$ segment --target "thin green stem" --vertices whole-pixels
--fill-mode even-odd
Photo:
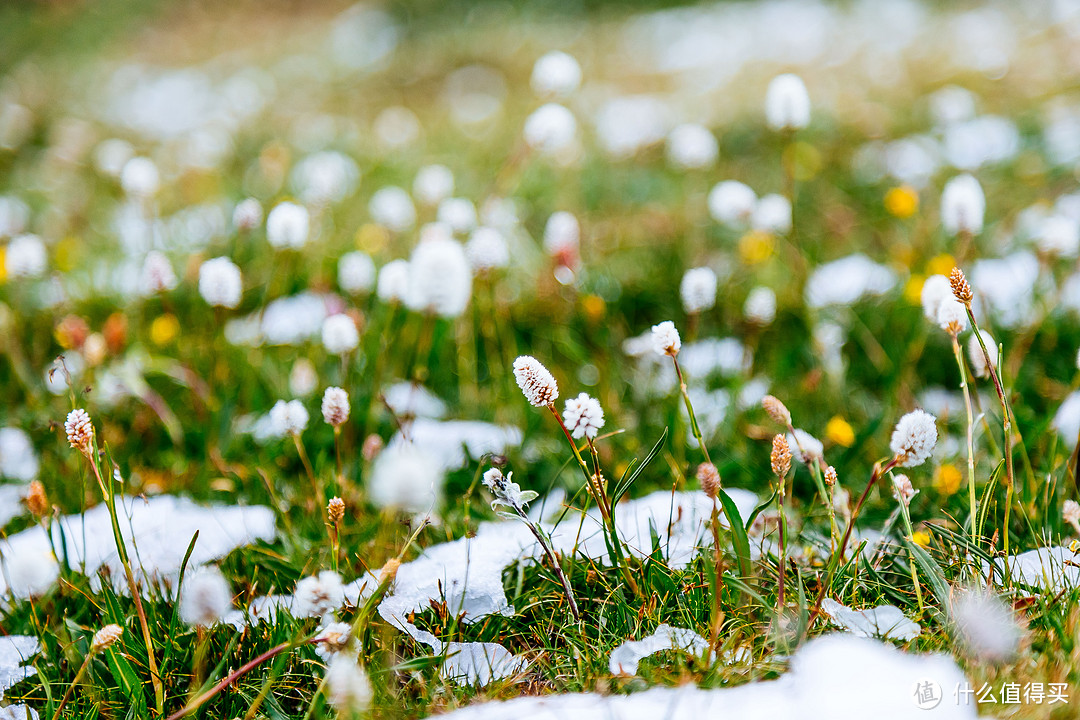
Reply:
[[[961,376],[961,386],[964,396],[966,411],[966,431],[970,522],[971,538],[974,546],[978,548],[977,511],[976,480],[975,475],[973,434],[973,414],[969,384],[963,356],[956,335],[952,335],[952,345],[954,354]]]

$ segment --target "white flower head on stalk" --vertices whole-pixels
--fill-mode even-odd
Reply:
[[[777,304],[776,294],[771,288],[759,286],[752,289],[748,295],[743,308],[744,314],[749,321],[759,325],[767,325],[773,322],[776,316]]]
[[[157,167],[151,159],[143,157],[133,157],[125,163],[120,176],[121,186],[128,195],[140,198],[148,198],[156,193],[160,185],[160,176]]]
[[[654,351],[660,355],[669,355],[673,357],[677,355],[681,348],[681,341],[680,336],[676,327],[672,321],[664,321],[652,327],[651,338]]]
[[[366,712],[370,707],[373,695],[372,687],[367,674],[360,665],[357,657],[349,653],[338,653],[328,662],[325,678],[327,697],[330,704],[342,718]]]
[[[998,345],[989,332],[979,328],[978,332],[986,346],[987,353],[984,354],[978,338],[973,332],[968,341],[968,354],[973,374],[977,377],[987,378],[990,374],[986,356],[989,355],[992,367],[996,368],[998,360]]]
[[[368,205],[369,214],[375,222],[395,232],[405,232],[415,225],[417,215],[412,199],[404,189],[394,186],[388,186],[379,189],[372,196]]]
[[[272,408],[270,412],[271,425],[278,436],[283,437],[287,435],[300,435],[306,427],[310,416],[303,404],[298,400],[292,400],[287,402],[279,399]]]
[[[340,387],[328,387],[324,393],[321,406],[322,415],[326,423],[338,428],[347,421],[350,411],[350,405],[348,393]]]
[[[1071,525],[1078,534],[1080,534],[1080,503],[1070,499],[1063,502],[1062,513],[1062,517],[1064,521]]]
[[[952,625],[959,641],[971,655],[984,662],[998,663],[1010,660],[1018,651],[1022,633],[1011,608],[998,597],[981,588],[975,588],[958,593],[952,603],[951,612]]]
[[[310,228],[310,219],[308,211],[305,207],[291,202],[286,201],[278,204],[268,214],[266,222],[266,233],[267,239],[271,246],[277,249],[287,248],[298,249],[306,244]]]
[[[689,314],[693,314],[708,310],[715,306],[717,292],[718,280],[715,272],[710,267],[698,267],[687,270],[680,283],[680,295],[684,309]]]
[[[413,309],[436,313],[443,318],[454,318],[460,316],[468,306],[472,293],[472,273],[462,244],[450,237],[436,234],[421,240],[414,249],[409,262],[409,288],[406,302]]]
[[[359,343],[359,333],[353,319],[344,313],[331,315],[324,320],[321,331],[322,343],[328,352],[334,355],[343,355],[356,349]]]
[[[758,200],[752,216],[751,223],[754,230],[777,234],[784,234],[790,231],[792,226],[792,209],[791,202],[785,197],[776,193],[763,196]]]
[[[921,290],[920,298],[925,318],[932,322],[938,322],[938,311],[943,301],[947,299],[954,299],[949,278],[940,274],[935,274],[927,277]]]
[[[707,203],[710,214],[716,221],[728,226],[744,226],[751,220],[757,204],[757,196],[753,189],[741,182],[733,180],[727,180],[716,184],[710,191],[707,198]]]
[[[141,287],[143,294],[148,296],[154,294],[173,290],[178,285],[178,280],[168,259],[162,252],[154,250],[148,253],[144,261],[141,277]]]
[[[180,604],[180,615],[182,620],[190,625],[208,627],[220,622],[232,606],[232,591],[227,581],[219,570],[213,566],[205,566],[184,580],[181,591]]]
[[[341,622],[329,622],[319,629],[314,639],[316,652],[326,661],[330,661],[336,654],[351,651],[353,643],[352,628],[349,623]]]
[[[788,73],[775,76],[767,88],[765,103],[766,121],[772,130],[794,130],[806,127],[810,123],[811,103],[805,84],[799,76]]]
[[[940,214],[943,227],[951,236],[963,232],[978,234],[983,228],[985,209],[985,197],[981,186],[976,178],[969,174],[962,174],[951,179],[947,182],[942,194]]]
[[[897,473],[892,476],[893,491],[894,497],[905,505],[908,505],[918,491],[914,489],[912,483],[907,475]]]
[[[922,464],[928,459],[936,444],[938,435],[935,417],[919,408],[902,417],[896,426],[891,438],[890,448],[898,459],[898,465],[902,467],[914,467]]]
[[[234,308],[239,305],[242,293],[242,275],[239,267],[228,258],[224,257],[218,257],[205,261],[200,267],[198,288],[200,294],[206,302],[212,306]]]
[[[788,434],[787,439],[794,456],[805,465],[809,466],[814,463],[822,462],[824,458],[824,448],[823,443],[802,429],[795,428],[793,433]]]
[[[570,147],[576,141],[577,124],[576,119],[572,112],[565,107],[556,103],[548,103],[535,110],[526,120],[524,127],[524,138],[526,143],[536,151],[545,154],[556,154]]]
[[[322,571],[317,575],[309,576],[298,581],[293,597],[293,611],[296,617],[300,618],[311,617],[327,617],[341,606],[346,598],[340,575],[332,571]]]
[[[518,513],[523,513],[528,503],[538,497],[538,492],[527,490],[523,491],[518,484],[512,481],[512,472],[504,475],[498,468],[491,468],[483,474],[483,483],[489,490],[495,498],[492,503],[492,510],[501,505],[508,507]]]
[[[342,290],[352,295],[370,292],[375,285],[376,273],[375,266],[370,256],[360,251],[352,251],[341,256],[338,262],[338,283]]]
[[[407,299],[409,294],[411,281],[411,271],[409,261],[401,259],[397,259],[389,262],[379,271],[377,280],[376,293],[380,300],[387,303],[404,303]]]
[[[567,428],[575,439],[585,437],[590,440],[595,439],[598,432],[604,425],[603,409],[598,400],[585,393],[581,393],[575,398],[571,398],[566,401],[563,418]]]
[[[667,143],[666,152],[668,160],[674,167],[684,170],[693,170],[711,167],[716,163],[719,153],[719,147],[716,138],[709,129],[701,125],[689,123],[675,127],[667,137]]]
[[[431,206],[437,205],[446,198],[451,196],[455,187],[455,180],[452,172],[447,166],[435,164],[423,167],[418,171],[413,184],[413,193],[421,203]]]
[[[538,59],[533,68],[530,80],[531,89],[539,96],[546,98],[555,98],[566,97],[573,94],[580,86],[582,78],[582,71],[578,61],[572,56],[562,51],[551,51]]]
[[[546,407],[552,405],[559,396],[558,386],[554,377],[536,358],[526,355],[518,357],[513,364],[513,371],[517,384],[530,404],[535,407]]]
[[[263,209],[259,201],[255,198],[250,197],[241,201],[235,206],[232,219],[234,227],[238,230],[249,231],[253,230],[261,224],[263,219]]]
[[[510,251],[506,239],[500,231],[494,228],[482,226],[475,229],[472,233],[465,247],[465,253],[470,265],[474,271],[480,272],[508,267],[510,260]]]
[[[47,252],[44,244],[37,235],[25,234],[14,238],[9,242],[4,255],[6,274],[12,278],[36,278],[44,274],[47,266]]]
[[[954,336],[958,335],[966,330],[968,326],[967,312],[965,306],[953,297],[946,297],[939,303],[936,321],[941,329]]]
[[[85,454],[89,453],[93,442],[94,430],[90,417],[85,410],[79,408],[71,411],[67,416],[65,423],[65,430],[67,438],[71,447],[79,450]]]

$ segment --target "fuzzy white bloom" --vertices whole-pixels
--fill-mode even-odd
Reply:
[[[569,251],[576,254],[580,244],[580,225],[577,218],[572,213],[564,211],[557,211],[548,217],[543,236],[543,243],[545,251],[550,255],[558,255]]]
[[[545,366],[532,356],[522,355],[515,359],[513,366],[513,372],[517,383],[529,403],[535,407],[543,407],[552,405],[559,396],[558,386],[555,379]]]
[[[413,193],[420,202],[426,205],[433,206],[437,205],[446,198],[451,196],[455,187],[454,175],[450,169],[443,165],[436,164],[423,167],[418,171],[413,184]]]
[[[531,87],[538,96],[548,98],[566,97],[572,94],[579,88],[582,78],[582,72],[579,63],[573,56],[561,51],[551,51],[538,59],[533,68],[530,80]]]
[[[91,418],[84,409],[78,408],[69,412],[65,421],[65,433],[70,446],[83,452],[87,452],[91,446],[93,439],[94,431]]]
[[[349,653],[337,653],[328,663],[325,678],[327,699],[340,717],[348,717],[365,712],[369,709],[373,696],[373,690],[367,674],[360,665],[357,658]]]
[[[668,160],[675,168],[687,170],[707,168],[715,165],[719,154],[719,147],[716,138],[708,128],[697,124],[683,124],[674,128],[668,136],[666,150]]]
[[[787,438],[789,447],[794,457],[807,466],[824,459],[824,447],[822,442],[802,429],[795,428],[793,433],[788,433]]]
[[[728,180],[716,184],[709,193],[707,200],[709,211],[714,220],[728,226],[744,226],[750,221],[756,208],[757,200],[756,193],[748,186],[738,181]]]
[[[555,103],[548,103],[535,110],[526,120],[523,133],[525,141],[531,148],[543,154],[555,154],[568,148],[576,140],[577,126],[576,119],[572,112],[565,107]]]
[[[211,566],[204,566],[182,581],[179,612],[182,620],[190,625],[209,627],[219,622],[232,608],[232,592],[231,587],[218,568]]]
[[[1054,214],[1044,219],[1040,224],[1036,238],[1036,247],[1045,254],[1070,258],[1074,258],[1080,250],[1080,224],[1074,219],[1061,214]]]
[[[379,453],[374,463],[368,483],[368,495],[372,503],[378,508],[396,508],[412,513],[424,513],[436,509],[442,496],[444,472],[436,457],[426,450],[410,442],[404,441],[392,443]]]
[[[684,309],[689,314],[693,314],[708,310],[715,306],[717,291],[718,280],[715,272],[710,267],[700,267],[687,270],[680,283],[680,295]]]
[[[289,391],[295,397],[306,397],[312,394],[317,387],[319,381],[318,374],[314,365],[309,359],[301,357],[294,362],[289,374]]]
[[[959,593],[952,604],[951,618],[957,637],[968,652],[981,661],[995,663],[1009,660],[1016,655],[1022,634],[1011,608],[999,598],[983,589],[978,588]]]
[[[1063,503],[1062,514],[1062,518],[1068,523],[1075,526],[1080,522],[1080,503],[1078,503],[1074,500],[1068,499]]]
[[[900,458],[899,467],[913,467],[923,464],[929,457],[937,441],[938,434],[936,424],[936,417],[920,409],[916,409],[902,417],[897,424],[891,437],[890,448],[894,454]]]
[[[799,76],[788,73],[775,76],[767,88],[765,103],[765,112],[768,125],[772,130],[799,129],[806,127],[810,121],[811,104],[805,84]]]
[[[12,278],[33,278],[40,277],[45,272],[47,265],[47,255],[45,245],[37,235],[25,234],[14,237],[7,246],[5,256],[5,269],[8,276]]]
[[[400,106],[391,106],[383,110],[377,115],[373,124],[373,131],[380,144],[386,149],[391,150],[406,148],[413,144],[419,137],[421,132],[421,125],[415,113],[410,109]]]
[[[664,321],[651,327],[651,341],[653,349],[658,355],[668,355],[673,356],[677,355],[681,347],[681,339],[678,330],[672,321]]]
[[[990,356],[992,366],[996,369],[998,358],[998,348],[997,343],[987,331],[980,329],[979,331],[986,346],[987,353],[984,354],[978,338],[974,333],[968,339],[968,355],[972,370],[976,377],[985,378],[990,376],[986,355]]]
[[[307,208],[292,202],[286,201],[278,204],[269,213],[266,220],[266,233],[267,239],[271,246],[277,249],[287,248],[298,249],[304,246],[307,242],[310,228],[310,218]]]
[[[155,194],[159,188],[160,180],[158,169],[151,159],[143,157],[134,157],[126,162],[121,172],[120,179],[121,186],[128,195],[139,197],[149,197]]]
[[[142,268],[141,281],[141,288],[144,295],[152,295],[157,293],[171,291],[177,286],[178,280],[168,258],[161,252],[154,250],[147,254]]]
[[[322,571],[318,575],[308,576],[298,581],[293,596],[293,603],[292,608],[294,616],[298,618],[315,617],[326,617],[339,608],[344,603],[345,595],[341,577],[338,573],[331,571]]]
[[[350,410],[349,394],[342,388],[333,386],[326,389],[322,400],[321,409],[324,420],[327,424],[337,427],[345,423],[349,416]]]
[[[755,230],[778,234],[784,234],[790,231],[792,226],[792,208],[791,203],[785,196],[777,194],[767,194],[758,200],[751,219],[751,225]]]
[[[95,168],[104,175],[115,178],[119,177],[125,164],[134,156],[134,147],[125,140],[117,138],[109,138],[98,143],[93,152],[93,163]]]
[[[359,334],[354,320],[346,314],[338,313],[327,317],[323,322],[321,332],[322,342],[327,352],[336,355],[343,355],[356,349],[359,343]]]
[[[382,267],[378,274],[376,292],[378,298],[384,302],[405,302],[409,293],[411,278],[410,265],[408,261],[399,259],[391,261]]]
[[[983,229],[985,206],[985,198],[982,188],[977,179],[969,174],[963,174],[950,179],[946,184],[942,194],[940,214],[943,227],[951,236],[961,232],[978,233]]]
[[[3,569],[8,586],[7,590],[16,598],[35,598],[46,594],[55,583],[60,573],[59,564],[51,551],[43,548],[13,552],[5,558]]]
[[[317,653],[326,661],[331,661],[336,654],[349,651],[353,641],[352,632],[352,627],[349,623],[341,622],[329,622],[319,629],[314,639],[316,643],[315,648]]]
[[[242,275],[239,267],[226,257],[218,257],[203,262],[199,271],[199,293],[209,305],[234,308],[239,305],[242,293]]]
[[[748,295],[743,308],[744,314],[749,321],[761,325],[768,325],[775,319],[777,303],[775,292],[769,287],[759,286],[752,289]]]
[[[908,505],[913,498],[918,492],[913,486],[908,476],[900,473],[895,473],[892,478],[893,492],[894,497],[905,505]]]
[[[446,318],[458,317],[464,312],[471,298],[472,290],[472,273],[462,245],[457,241],[447,238],[422,239],[414,249],[409,262],[410,283],[406,302],[412,309],[435,313]]]
[[[598,432],[604,425],[603,409],[598,400],[585,393],[581,393],[575,398],[571,398],[566,401],[563,416],[564,423],[571,432],[573,437],[577,439],[584,437],[594,440]]]
[[[14,427],[2,427],[0,431],[0,476],[10,479],[25,482],[29,482],[37,477],[39,470],[39,460],[28,435],[22,429]]]
[[[297,163],[290,174],[290,181],[298,196],[303,202],[319,205],[340,201],[353,193],[360,179],[360,171],[355,161],[343,153],[332,151],[320,151],[307,156]]]
[[[233,225],[237,230],[250,231],[260,226],[263,219],[263,208],[259,201],[255,198],[250,197],[243,200],[236,205],[234,209],[232,219]]]
[[[466,233],[475,228],[477,221],[477,211],[472,201],[466,198],[446,198],[439,204],[437,212],[437,220],[445,224],[456,234]]]
[[[946,276],[938,274],[928,276],[923,284],[920,297],[925,317],[932,322],[937,322],[939,307],[944,300],[954,298],[949,280]]]
[[[968,319],[966,309],[964,305],[952,297],[946,297],[939,303],[936,321],[941,329],[950,332],[956,332],[957,334],[966,330],[968,326]]]
[[[481,271],[508,267],[510,260],[510,252],[506,239],[500,231],[491,227],[481,227],[474,229],[465,247],[465,251],[468,262],[474,271]]]
[[[377,223],[396,232],[403,232],[413,227],[416,221],[416,210],[413,204],[412,199],[404,189],[394,186],[388,186],[379,189],[372,196],[368,205],[369,212],[373,220]]]
[[[271,427],[275,436],[282,437],[289,435],[300,435],[306,427],[310,416],[303,404],[298,400],[285,401],[279,399],[272,408],[269,415]]]
[[[338,262],[338,283],[342,290],[353,295],[370,292],[375,285],[376,275],[375,265],[369,255],[360,251],[351,251],[341,256]]]

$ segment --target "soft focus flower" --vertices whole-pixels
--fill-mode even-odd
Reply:
[[[255,198],[250,197],[241,201],[235,206],[232,219],[233,225],[237,230],[248,231],[253,230],[261,225],[263,218],[263,208],[259,201]]]
[[[65,423],[65,430],[68,441],[71,447],[79,450],[85,454],[89,452],[93,441],[94,431],[90,417],[85,410],[79,408],[71,411],[67,416]]]
[[[748,321],[760,325],[768,325],[775,319],[777,302],[775,293],[770,287],[757,286],[750,291],[744,304],[743,311]]]
[[[317,575],[309,576],[298,581],[293,596],[293,611],[295,616],[299,618],[312,617],[325,617],[340,607],[344,603],[345,595],[341,577],[334,571],[322,571]]]
[[[420,202],[429,206],[436,206],[446,198],[451,196],[455,187],[454,175],[450,169],[443,165],[428,165],[419,170],[414,180],[413,193]]]
[[[566,401],[563,417],[564,422],[574,438],[578,439],[585,437],[591,440],[595,438],[599,429],[604,426],[603,410],[598,400],[585,393],[581,393],[575,398],[571,398]]]
[[[579,63],[573,56],[561,51],[551,51],[539,58],[534,65],[530,80],[531,87],[537,95],[546,98],[559,98],[566,97],[574,93],[581,84],[582,72]]]
[[[686,271],[680,284],[680,295],[684,309],[689,314],[693,314],[708,310],[715,306],[718,281],[715,271],[708,267],[698,267]]]
[[[750,221],[757,206],[757,197],[755,192],[748,186],[738,181],[728,180],[716,184],[711,190],[707,198],[708,209],[713,219],[725,225],[741,227],[746,225]]]
[[[577,125],[575,117],[572,112],[565,107],[555,103],[549,103],[540,107],[527,118],[524,127],[524,138],[526,143],[536,151],[546,154],[555,154],[568,148],[576,140]]]
[[[313,393],[317,387],[319,382],[318,373],[313,363],[305,357],[301,357],[294,362],[289,375],[289,391],[295,397],[307,397]]]
[[[545,251],[563,265],[571,266],[576,265],[580,242],[580,224],[574,215],[565,211],[557,211],[549,217],[544,229],[543,242]]]
[[[681,347],[681,340],[677,329],[672,321],[664,321],[652,327],[651,334],[651,338],[652,346],[655,352],[660,355],[669,355],[673,357],[678,354]]]
[[[474,229],[477,223],[477,214],[475,205],[468,198],[452,197],[443,200],[439,205],[437,211],[437,221],[443,223],[450,228],[453,233],[460,234],[466,233]]]
[[[328,701],[341,717],[366,712],[372,703],[373,691],[366,672],[359,664],[358,659],[350,653],[337,653],[328,663],[325,678]]]
[[[338,262],[338,283],[342,290],[352,295],[370,292],[375,285],[376,271],[374,263],[368,255],[360,251],[351,251],[341,256]]]
[[[978,234],[983,227],[985,208],[985,199],[982,188],[977,179],[967,173],[950,179],[946,184],[941,198],[941,221],[944,228],[951,236],[963,232]]]
[[[952,299],[952,291],[949,280],[946,276],[939,274],[933,274],[926,278],[921,289],[920,298],[925,318],[936,323],[938,318],[938,310],[945,299]]]
[[[478,227],[472,233],[465,247],[465,252],[469,263],[473,270],[478,272],[507,267],[510,261],[510,252],[505,238],[499,230],[489,227]]]
[[[378,274],[376,289],[376,294],[381,301],[388,302],[403,303],[407,300],[411,283],[410,265],[408,261],[399,259],[391,261],[384,265]]]
[[[308,240],[310,222],[308,210],[304,207],[295,203],[286,201],[278,204],[269,213],[266,220],[266,233],[267,239],[271,246],[278,249],[287,248],[298,249],[304,246]]]
[[[199,268],[199,293],[209,305],[230,308],[234,308],[239,305],[242,293],[242,278],[240,268],[226,257],[218,257],[205,261]]]
[[[331,622],[318,629],[314,639],[316,652],[326,661],[330,661],[336,654],[349,651],[352,644],[352,627],[349,623],[341,622]]]
[[[966,330],[968,326],[968,319],[965,306],[952,297],[945,297],[939,305],[936,321],[940,328],[954,336]]]
[[[1077,219],[1060,214],[1055,214],[1046,218],[1040,223],[1035,240],[1037,248],[1045,254],[1069,258],[1075,258],[1080,248],[1080,223]]]
[[[400,187],[390,186],[378,189],[372,196],[368,205],[369,213],[374,221],[396,232],[403,232],[413,227],[416,221],[416,210],[408,193]]]
[[[1078,534],[1080,534],[1080,503],[1070,499],[1064,502],[1062,510],[1062,516],[1063,520],[1071,525]]]
[[[951,607],[951,620],[957,637],[971,655],[981,661],[995,663],[1007,661],[1016,655],[1022,635],[1021,630],[1010,607],[995,595],[981,587],[957,593]]]
[[[719,150],[716,138],[706,127],[696,124],[683,124],[674,128],[668,136],[666,152],[669,162],[678,169],[688,170],[706,168],[715,164],[718,158]]]
[[[842,416],[834,416],[828,422],[826,428],[826,436],[831,442],[844,447],[851,447],[855,441],[855,434],[851,425]]]
[[[146,257],[143,265],[141,279],[141,287],[143,294],[149,295],[173,290],[177,286],[178,281],[171,264],[166,256],[158,251],[151,251]]]
[[[884,198],[884,205],[887,211],[895,217],[903,219],[911,217],[918,210],[919,202],[919,195],[915,188],[908,185],[889,188]]]
[[[513,364],[513,371],[517,384],[522,391],[527,401],[534,407],[545,407],[553,404],[559,395],[557,383],[552,375],[536,358],[526,355],[518,357]]]
[[[768,125],[772,130],[799,129],[806,127],[810,121],[810,99],[806,88],[801,78],[794,74],[786,73],[777,76],[771,81],[767,89],[765,103],[765,112]]]
[[[328,387],[324,393],[321,409],[325,422],[335,427],[342,425],[348,419],[350,411],[350,404],[348,394],[345,390],[339,387]]]
[[[16,236],[9,242],[3,256],[7,275],[12,278],[33,278],[40,277],[45,272],[47,265],[47,258],[45,245],[38,236],[29,234]]]
[[[39,470],[39,460],[29,436],[22,429],[14,427],[1,427],[0,432],[0,476],[6,478],[23,482],[29,482],[37,477]]]
[[[185,579],[181,587],[180,606],[179,610],[181,619],[187,624],[203,627],[208,627],[220,622],[232,606],[232,591],[227,581],[219,570],[213,566],[204,566]]]
[[[916,409],[902,417],[895,427],[890,443],[890,447],[895,456],[899,459],[899,467],[913,467],[923,464],[930,455],[937,441],[936,417],[920,409]]]
[[[792,211],[791,202],[784,196],[777,194],[768,194],[760,198],[757,202],[751,218],[751,225],[754,230],[771,233],[782,234],[789,232],[792,226]]]
[[[721,485],[721,478],[716,466],[708,462],[700,463],[696,471],[696,476],[704,493],[709,497],[716,499]]]
[[[120,177],[121,186],[127,194],[138,197],[149,197],[156,193],[160,184],[159,172],[153,161],[144,157],[133,157],[124,164]]]
[[[911,500],[917,493],[907,475],[897,473],[892,476],[893,493],[897,500],[901,502],[905,505],[909,504]]]
[[[822,442],[802,429],[795,428],[793,433],[788,434],[786,440],[794,455],[799,461],[808,466],[823,460],[824,447]]]
[[[357,348],[359,341],[359,333],[353,318],[343,313],[328,316],[323,322],[321,332],[322,342],[328,353],[335,355],[343,355]]]
[[[279,399],[270,411],[270,421],[275,435],[282,437],[289,435],[300,435],[306,427],[309,419],[309,415],[306,409],[299,400],[284,401]]]
[[[377,455],[368,482],[368,497],[376,507],[400,509],[412,513],[424,513],[436,508],[443,494],[444,472],[434,456],[429,452],[411,442],[404,441],[392,443]]]
[[[411,309],[435,313],[446,318],[459,317],[467,307],[472,295],[472,273],[462,244],[450,238],[435,237],[428,239],[422,239],[413,252],[409,262],[410,284],[406,301]]]

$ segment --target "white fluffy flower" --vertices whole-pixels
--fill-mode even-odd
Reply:
[[[155,250],[147,254],[142,268],[141,281],[142,294],[149,295],[172,290],[177,286],[178,280],[168,259],[163,253]]]
[[[680,295],[684,309],[689,314],[693,314],[708,310],[715,306],[717,291],[718,280],[715,272],[710,267],[700,267],[687,270],[680,283]]]
[[[295,397],[307,397],[311,395],[318,385],[319,380],[317,371],[311,360],[301,357],[294,362],[289,374],[289,391]]]
[[[902,417],[897,424],[891,437],[890,448],[894,454],[900,458],[899,465],[903,467],[911,467],[923,464],[929,457],[937,441],[938,434],[936,424],[936,417],[920,409],[916,409]]]
[[[466,233],[475,228],[477,221],[477,214],[475,206],[468,198],[446,198],[439,204],[437,212],[437,220],[450,228],[453,233]]]
[[[755,192],[748,186],[738,181],[728,180],[716,184],[709,193],[707,200],[709,211],[714,220],[728,226],[744,226],[750,221],[756,208],[757,200]]]
[[[743,308],[744,314],[749,321],[761,325],[768,325],[775,319],[777,302],[775,292],[769,287],[759,286],[752,289],[748,295]]]
[[[423,513],[436,509],[442,494],[444,473],[437,459],[429,452],[411,442],[402,441],[392,443],[377,455],[368,482],[368,496],[374,505],[381,508],[396,508],[413,513]]]
[[[509,265],[510,259],[509,247],[505,238],[499,230],[489,227],[479,227],[474,230],[465,246],[466,257],[473,270],[480,271],[503,268]]]
[[[26,432],[17,427],[2,427],[0,431],[0,476],[10,479],[24,482],[28,482],[36,478],[39,470],[39,461],[30,439]]]
[[[472,273],[463,248],[459,242],[446,238],[423,239],[414,249],[409,262],[410,283],[406,302],[412,309],[436,313],[442,317],[451,318],[460,316],[468,306],[472,292]]]
[[[316,652],[326,661],[330,661],[339,653],[350,651],[350,647],[353,643],[352,626],[345,622],[330,622],[319,628],[314,639]]]
[[[698,169],[710,167],[716,163],[719,153],[718,143],[714,135],[706,127],[696,124],[683,124],[674,128],[668,136],[666,150],[668,160],[675,167],[681,169]]]
[[[951,618],[957,637],[970,654],[985,662],[1001,662],[1009,660],[1017,653],[1022,633],[1010,607],[995,595],[991,595],[984,589],[978,588],[959,593],[952,604]]]
[[[232,222],[234,227],[238,230],[250,231],[256,228],[262,223],[263,215],[263,209],[259,201],[255,198],[250,197],[243,200],[236,205],[233,212]]]
[[[401,106],[391,106],[383,110],[377,115],[373,124],[373,131],[380,144],[386,149],[391,150],[405,148],[411,145],[419,138],[421,131],[421,125],[415,113],[409,109]]]
[[[3,561],[3,571],[8,584],[8,590],[16,598],[30,598],[39,597],[47,593],[59,577],[60,571],[59,564],[51,551],[46,548],[37,548],[10,553]]]
[[[777,76],[771,81],[767,89],[765,103],[765,112],[768,125],[772,130],[801,129],[809,124],[811,107],[808,92],[801,78],[794,74],[786,73]]]
[[[420,202],[426,205],[433,206],[438,204],[453,193],[455,186],[454,176],[451,170],[443,165],[436,164],[423,167],[418,171],[413,184],[413,193]]]
[[[668,355],[673,356],[677,355],[681,347],[681,339],[678,330],[672,321],[664,321],[651,327],[651,341],[653,349],[658,355]]]
[[[323,322],[321,333],[322,342],[327,352],[336,355],[343,355],[357,348],[359,341],[359,333],[353,319],[346,314],[341,313],[328,316]]]
[[[242,293],[242,278],[240,268],[227,257],[218,257],[206,261],[200,266],[198,292],[209,305],[234,308],[239,305]]]
[[[120,176],[121,186],[127,194],[138,197],[149,197],[156,193],[160,184],[159,172],[153,161],[144,157],[133,157],[125,163]]]
[[[294,616],[298,618],[315,617],[324,617],[336,610],[344,603],[345,595],[341,577],[334,571],[322,571],[318,575],[308,576],[298,581],[294,592],[292,608]]]
[[[948,278],[943,275],[935,274],[927,277],[921,290],[921,302],[925,317],[932,322],[937,322],[939,307],[944,300],[953,297],[951,286]]]
[[[490,468],[484,473],[482,482],[496,498],[492,504],[493,509],[499,505],[505,505],[517,511],[524,511],[527,505],[537,494],[533,491],[522,491],[519,484],[512,481],[512,473],[505,475],[497,468]]]
[[[340,717],[347,717],[366,712],[371,704],[373,692],[369,678],[356,657],[349,653],[338,653],[328,662],[325,678],[328,701]]]
[[[963,174],[950,179],[946,184],[942,194],[940,214],[943,227],[951,236],[965,231],[974,234],[980,233],[983,227],[985,208],[985,197],[979,181],[969,174]]]
[[[278,204],[268,214],[266,222],[266,231],[267,239],[271,246],[278,249],[285,248],[297,249],[303,247],[308,240],[310,221],[308,210],[304,207],[295,203],[286,201]]]
[[[569,96],[577,90],[582,80],[582,73],[579,63],[573,56],[561,51],[551,51],[538,59],[533,68],[530,81],[533,90],[538,96],[555,98]]]
[[[544,230],[543,241],[545,251],[550,255],[558,255],[568,252],[576,254],[580,243],[580,225],[577,218],[572,213],[565,211],[558,211],[549,216]]]
[[[396,232],[403,232],[413,227],[416,221],[416,210],[413,204],[412,199],[404,189],[394,186],[388,186],[379,189],[372,196],[368,205],[369,212],[373,220],[377,223]]]
[[[1080,248],[1080,224],[1075,219],[1059,214],[1055,214],[1046,218],[1040,223],[1036,238],[1036,245],[1040,251],[1046,254],[1070,258],[1075,258]]]
[[[553,404],[559,395],[558,386],[553,376],[542,363],[532,356],[524,355],[517,357],[513,364],[513,372],[517,383],[529,403],[535,407],[543,407]]]
[[[892,477],[893,494],[896,499],[907,506],[918,492],[913,486],[908,476],[900,473],[895,473]]]
[[[570,147],[576,138],[577,124],[574,114],[564,106],[554,103],[549,103],[540,107],[527,118],[524,127],[524,138],[526,143],[535,150],[544,154],[555,154]]]
[[[7,275],[12,278],[35,278],[44,274],[47,266],[47,255],[45,246],[38,236],[30,234],[25,234],[14,237],[7,246],[5,256],[5,267]]]
[[[822,442],[802,429],[795,428],[793,433],[787,435],[788,446],[794,457],[807,466],[824,459],[824,447]]]
[[[574,438],[586,437],[591,440],[595,438],[599,429],[604,426],[603,410],[598,400],[585,393],[581,393],[575,398],[571,398],[566,401],[563,416],[564,423],[571,432]]]
[[[936,321],[940,328],[948,332],[954,332],[958,333],[966,330],[968,326],[968,319],[966,309],[964,305],[952,297],[946,297],[939,303]]]
[[[342,290],[353,295],[370,292],[375,285],[376,273],[375,265],[369,255],[360,251],[351,251],[341,256],[338,262],[338,283]]]
[[[968,339],[968,355],[973,374],[977,377],[986,378],[990,375],[986,356],[989,355],[992,367],[996,368],[998,359],[998,348],[997,343],[987,330],[979,329],[979,333],[986,346],[986,353],[984,353],[978,337],[973,333]]]
[[[282,437],[289,435],[299,435],[306,427],[310,416],[303,404],[298,400],[285,401],[279,399],[272,408],[269,415],[271,427],[275,436]]]
[[[337,427],[341,425],[348,419],[350,411],[350,405],[348,393],[343,388],[331,386],[326,389],[322,400],[321,409],[324,420],[327,424]]]
[[[756,230],[772,233],[781,234],[789,232],[792,226],[792,208],[791,203],[785,196],[777,194],[768,194],[760,198],[757,202],[751,220],[752,227]]]
[[[232,609],[232,591],[227,581],[219,570],[213,566],[204,566],[188,577],[184,578],[181,590],[180,605],[180,615],[182,620],[191,625],[209,627],[219,622]]]
[[[410,265],[408,261],[399,259],[387,263],[378,273],[376,292],[378,298],[384,302],[405,302],[409,293],[411,278]]]

